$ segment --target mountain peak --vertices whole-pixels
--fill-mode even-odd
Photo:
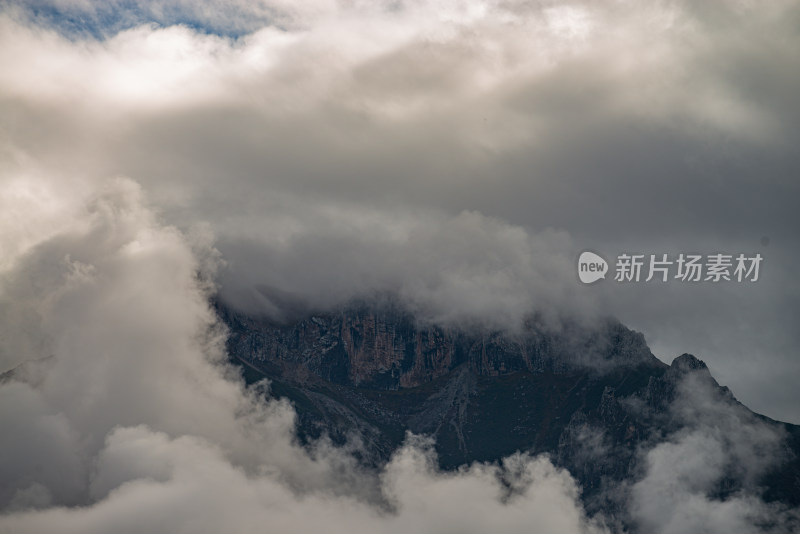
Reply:
[[[271,394],[291,400],[297,412],[297,436],[302,444],[324,436],[341,445],[358,436],[359,458],[369,465],[382,465],[401,446],[408,432],[433,437],[439,466],[447,470],[475,462],[495,462],[517,451],[549,455],[579,481],[586,510],[609,512],[606,488],[630,480],[640,461],[642,448],[659,442],[690,424],[679,409],[689,390],[701,390],[722,401],[721,407],[739,406],[729,391],[717,385],[705,363],[689,353],[680,355],[668,366],[651,354],[643,335],[612,319],[587,324],[565,320],[556,326],[533,316],[522,331],[508,332],[437,326],[417,321],[413,314],[395,306],[351,306],[278,324],[246,316],[217,302],[217,310],[230,331],[227,343],[232,360],[241,364],[246,382],[253,383],[269,377]],[[800,492],[799,467],[781,464],[759,481],[769,488],[775,500],[795,503]],[[747,418],[748,410],[741,405],[734,414]],[[735,491],[744,486],[733,480],[728,490]],[[700,402],[691,413],[710,409]],[[791,448],[800,451],[800,438]]]
[[[673,360],[670,367],[676,371],[683,373],[698,371],[702,371],[709,374],[708,368],[704,361],[697,358],[693,354],[684,353]]]

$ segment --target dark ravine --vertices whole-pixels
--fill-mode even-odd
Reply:
[[[418,324],[411,315],[394,306],[353,306],[336,313],[312,315],[285,325],[250,317],[217,303],[218,313],[229,329],[228,350],[250,383],[269,377],[272,394],[290,399],[298,413],[298,436],[303,442],[326,435],[336,442],[360,440],[363,462],[378,465],[387,460],[409,432],[434,436],[441,467],[448,470],[472,461],[495,461],[517,451],[548,454],[557,465],[567,468],[581,485],[584,503],[591,514],[598,511],[614,516],[616,504],[605,490],[641,477],[640,452],[645,447],[660,442],[689,423],[676,414],[687,377],[744,420],[756,420],[781,430],[787,438],[772,469],[755,482],[739,480],[734,476],[721,481],[713,497],[722,498],[743,489],[758,491],[762,498],[795,506],[800,504],[800,427],[753,414],[713,379],[704,362],[686,353],[667,365],[653,356],[642,335],[609,318],[590,328],[571,323],[555,330],[532,318],[520,333],[475,332]]]

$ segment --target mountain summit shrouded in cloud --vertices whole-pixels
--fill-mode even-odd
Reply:
[[[800,136],[798,2],[336,2],[117,2],[0,2],[0,429],[0,532],[282,531],[591,532],[617,528],[613,521],[585,509],[575,477],[554,461],[520,452],[494,465],[474,464],[455,472],[440,472],[428,438],[411,435],[380,470],[359,463],[359,441],[296,443],[293,405],[269,396],[267,385],[245,386],[225,349],[229,333],[212,301],[259,321],[286,323],[334,313],[351,303],[394,299],[422,325],[453,331],[516,333],[533,313],[554,329],[566,319],[591,330],[609,314],[645,334],[655,355],[665,361],[687,351],[700,356],[745,405],[776,419],[798,422],[798,239],[796,235]],[[636,468],[615,495],[632,525],[649,532],[789,531],[793,513],[760,493],[754,482],[782,453],[787,437],[690,383],[668,413],[687,424],[634,451]],[[762,254],[760,281],[750,284],[579,284],[574,263],[583,249],[603,254]],[[742,493],[711,492],[728,476],[743,480]],[[610,442],[588,429],[580,441],[603,451]]]

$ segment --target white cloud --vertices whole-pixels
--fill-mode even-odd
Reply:
[[[334,532],[423,530],[436,533],[461,524],[461,531],[522,531],[538,525],[542,532],[587,532],[599,530],[584,518],[572,479],[543,459],[511,458],[517,493],[504,503],[497,468],[477,465],[456,474],[438,473],[426,445],[413,442],[397,454],[381,477],[361,468],[346,451],[321,442],[308,451],[293,443],[294,412],[285,402],[267,401],[242,386],[221,361],[220,333],[207,301],[208,291],[186,238],[174,228],[162,224],[145,202],[140,187],[128,180],[112,180],[58,231],[25,251],[2,275],[2,301],[9,314],[37,303],[36,309],[12,325],[25,335],[10,356],[27,361],[53,354],[40,379],[29,385],[24,370],[0,385],[2,476],[0,532],[131,532],[145,530],[156,532],[276,529],[310,532],[325,528]],[[3,338],[20,336],[6,331]]]

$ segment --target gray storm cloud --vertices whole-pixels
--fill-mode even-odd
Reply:
[[[292,444],[292,407],[244,389],[224,363],[223,333],[207,303],[212,291],[250,311],[277,315],[286,301],[319,308],[391,292],[431,321],[481,321],[504,327],[535,309],[565,313],[615,313],[653,341],[658,356],[694,351],[750,406],[778,417],[798,421],[796,315],[798,303],[796,216],[800,72],[796,67],[800,7],[793,1],[751,2],[287,2],[229,3],[221,15],[208,3],[141,2],[137,11],[103,2],[42,2],[101,24],[110,12],[124,11],[104,40],[60,32],[13,1],[1,5],[0,35],[0,370],[17,369],[0,384],[2,479],[0,531],[126,532],[163,520],[177,529],[216,532],[237,519],[244,530],[265,528],[446,531],[454,520],[465,530],[584,532],[602,528],[583,517],[571,479],[542,458],[512,457],[504,468],[477,465],[447,476],[432,469],[427,446],[412,439],[381,475],[362,471],[348,453],[321,442],[308,452]],[[631,515],[649,526],[667,514],[677,518],[663,532],[700,525],[748,531],[769,511],[759,500],[724,505],[704,498],[705,479],[716,479],[721,438],[704,424],[643,455],[644,477],[630,492]],[[764,280],[751,287],[644,286],[583,288],[577,283],[573,262],[583,247],[602,252],[764,252]],[[668,468],[693,449],[702,452],[708,470],[682,477]],[[506,499],[496,480],[506,471],[518,473],[519,495]],[[683,501],[660,493],[664,486],[689,489]],[[213,35],[220,28],[244,34],[237,38]],[[753,428],[748,420],[725,429]]]

